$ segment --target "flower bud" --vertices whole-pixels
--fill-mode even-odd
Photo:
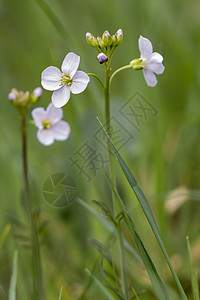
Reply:
[[[86,39],[88,44],[91,45],[91,43],[90,43],[93,36],[91,33],[87,32],[86,35]]]
[[[97,40],[100,48],[103,48],[104,47],[104,43],[102,39],[99,37],[97,37]]]
[[[11,102],[12,101],[16,100],[16,95],[15,94],[11,92],[11,93],[8,94],[8,98]]]
[[[90,43],[90,45],[94,47],[98,47],[98,42],[97,38],[93,37],[92,36]]]
[[[103,63],[108,61],[108,60],[107,56],[103,53],[99,53],[97,56],[97,58],[100,64],[104,64]]]
[[[117,41],[117,45],[120,45],[123,39],[123,33],[122,29],[119,29],[116,33]]]
[[[42,88],[40,87],[38,87],[34,89],[33,93],[31,93],[30,98],[31,103],[36,103],[42,95]]]
[[[112,38],[109,32],[107,30],[103,33],[102,38],[103,41],[105,46],[111,46],[112,44]]]

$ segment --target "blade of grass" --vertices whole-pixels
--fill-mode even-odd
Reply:
[[[164,245],[162,240],[157,226],[151,210],[149,205],[142,191],[138,185],[137,184],[136,180],[131,172],[129,168],[123,159],[107,133],[99,119],[97,118],[109,143],[110,143],[112,149],[115,155],[124,174],[128,181],[138,200],[149,223],[161,249],[170,269],[178,287],[182,297],[184,300],[188,300],[180,282],[176,273],[172,265]]]
[[[124,213],[125,223],[126,221],[127,227],[128,227],[137,246],[140,254],[153,286],[156,293],[159,299],[163,300],[164,299],[169,300],[170,298],[168,294],[167,289],[164,284],[157,271],[145,247],[133,222],[125,208],[124,204],[122,200],[113,185],[106,172],[106,176],[115,196],[118,201],[120,206]]]
[[[95,210],[89,205],[84,201],[79,198],[78,201],[81,205],[96,217],[98,218],[98,219],[106,228],[107,229],[116,236],[117,236],[116,228],[109,222],[104,218]],[[136,260],[142,264],[144,264],[143,263],[140,257],[135,250],[128,242],[125,238],[124,240],[124,245],[129,252],[136,258]]]
[[[109,300],[116,300],[113,296],[95,276],[87,269],[85,270],[89,276],[93,278],[94,281],[99,288],[102,292],[107,298]]]
[[[186,239],[187,243],[188,252],[190,267],[191,278],[192,288],[193,297],[195,300],[199,300],[199,289],[197,276],[194,269],[193,260],[192,256],[190,242],[189,243],[189,238],[187,235]]]
[[[18,251],[15,251],[13,263],[13,266],[11,278],[9,290],[9,295],[8,299],[11,300],[15,300],[16,298],[16,293],[17,277],[17,267],[18,255]]]
[[[62,291],[63,287],[61,287],[59,296],[59,300],[61,300],[62,295]]]
[[[1,249],[2,248],[6,238],[10,231],[11,227],[8,223],[8,226],[7,224],[0,236],[0,251]]]

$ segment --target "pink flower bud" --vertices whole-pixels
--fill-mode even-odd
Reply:
[[[119,29],[116,33],[117,37],[122,36],[123,38],[123,33],[122,29]]]
[[[34,96],[38,98],[42,96],[42,88],[40,87],[36,87],[38,88],[35,88],[33,92]]]
[[[97,58],[100,63],[101,64],[102,64],[107,61],[108,61],[108,60],[107,56],[103,53],[99,53],[97,56]]]
[[[11,93],[8,94],[8,98],[11,102],[12,101],[16,100],[16,95],[15,94],[11,92]]]

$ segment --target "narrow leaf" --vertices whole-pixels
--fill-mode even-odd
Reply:
[[[137,246],[142,259],[150,279],[154,288],[155,292],[160,300],[169,300],[170,298],[168,294],[167,289],[164,284],[158,273],[141,239],[133,222],[128,213],[125,209],[125,207],[122,200],[114,187],[112,182],[111,181],[107,175],[108,182],[109,182],[114,194],[116,197],[122,210],[123,210],[124,214],[125,221],[128,227]]]
[[[187,244],[188,252],[190,267],[191,279],[192,287],[193,297],[195,300],[199,300],[199,294],[198,279],[194,269],[193,260],[191,250],[189,239],[188,235],[186,238]]]
[[[95,276],[87,269],[85,270],[89,276],[93,278],[94,281],[99,288],[108,300],[116,300],[113,296]]]
[[[10,231],[11,227],[8,223],[8,226],[7,224],[0,236],[0,251],[1,249],[2,248],[6,238]]]
[[[185,293],[182,287],[177,275],[174,270],[162,240],[157,226],[151,210],[149,205],[142,191],[138,185],[137,184],[136,180],[125,162],[117,149],[114,145],[112,141],[101,123],[98,118],[97,118],[112,149],[115,155],[124,174],[128,181],[138,200],[149,223],[161,249],[167,262],[169,267],[178,287],[183,299],[187,300],[187,298]]]
[[[17,267],[18,255],[18,251],[15,251],[13,265],[12,273],[11,278],[9,290],[9,298],[7,299],[11,300],[15,300],[16,298],[16,293],[17,277]]]
[[[63,287],[61,287],[59,296],[59,300],[61,300],[62,295],[62,291]]]

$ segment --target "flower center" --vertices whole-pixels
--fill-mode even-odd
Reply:
[[[43,129],[50,129],[52,126],[52,120],[48,119],[46,119],[42,121]]]
[[[130,62],[130,64],[134,70],[139,70],[143,69],[147,66],[147,62],[141,58],[137,59],[135,59]]]
[[[62,73],[60,81],[61,81],[61,85],[64,86],[62,85],[71,86],[73,81],[73,80],[69,75]]]

